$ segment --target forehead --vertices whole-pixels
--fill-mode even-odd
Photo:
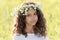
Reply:
[[[37,13],[35,12],[37,11],[32,8],[28,10],[27,13],[28,14],[32,14]]]

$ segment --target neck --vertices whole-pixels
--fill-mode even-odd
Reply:
[[[24,30],[28,33],[33,33],[34,32],[33,29],[33,25],[27,25],[26,23],[26,29]]]

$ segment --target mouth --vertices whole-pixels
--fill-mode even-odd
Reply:
[[[37,22],[35,21],[30,22],[34,24]]]
[[[30,21],[34,23],[34,22],[38,22],[35,20],[34,21]]]

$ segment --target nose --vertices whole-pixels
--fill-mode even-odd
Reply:
[[[31,15],[33,16],[30,18],[35,19],[35,15]]]

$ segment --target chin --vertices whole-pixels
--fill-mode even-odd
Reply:
[[[37,23],[31,23],[31,25],[35,25]]]

